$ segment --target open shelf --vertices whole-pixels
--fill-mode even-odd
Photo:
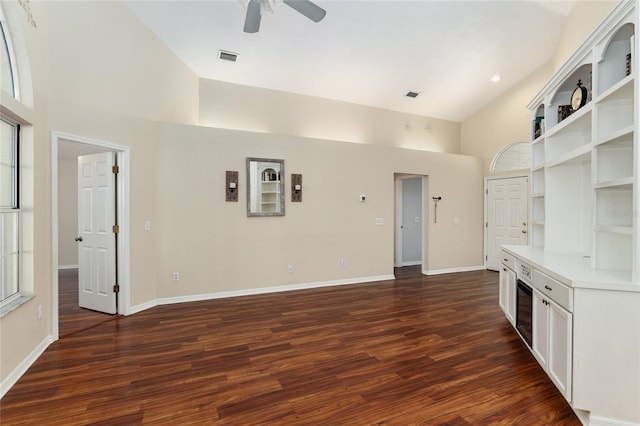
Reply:
[[[632,207],[633,193],[631,185],[625,186],[596,190],[596,219],[595,224],[598,226],[632,226],[634,212]]]
[[[537,196],[543,196],[545,191],[545,169],[539,169],[532,172],[532,188],[531,192]]]
[[[629,23],[622,25],[610,39],[605,41],[605,49],[601,59],[598,63],[598,93],[603,94],[627,76],[626,61],[627,55],[631,53],[631,38],[634,37],[634,25]]]
[[[632,236],[631,232],[627,233],[611,232],[608,230],[594,230],[595,248],[595,268],[598,269],[627,271],[631,271],[632,259]]]
[[[590,108],[583,111],[581,110],[572,117],[569,118],[555,128],[553,134],[546,135],[545,150],[545,158],[547,162],[553,162],[563,158],[566,154],[578,149],[592,142],[591,110]]]

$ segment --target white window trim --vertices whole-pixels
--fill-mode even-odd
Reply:
[[[498,162],[504,153],[514,146],[521,144],[528,144],[528,142],[514,142],[505,146],[501,149],[496,154],[493,159],[490,166],[490,172],[495,172],[495,169]],[[524,169],[517,169],[500,171],[503,172],[510,172],[520,170],[524,170],[527,168],[522,168]]]
[[[15,147],[13,163],[16,174],[16,186],[13,193],[15,207],[0,207],[0,213],[18,213],[17,231],[18,245],[17,249],[18,251],[18,284],[17,292],[3,300],[0,300],[0,318],[13,310],[31,298],[33,296],[24,294],[22,279],[23,272],[22,263],[22,218],[20,200],[20,169],[21,171],[19,151],[20,135],[19,137],[20,128],[20,124],[0,114],[0,118],[11,125],[15,126],[15,131],[13,140],[16,145]]]
[[[13,42],[11,34],[9,30],[9,26],[3,11],[2,7],[0,7],[0,21],[7,46],[11,71],[13,79],[12,80],[13,84],[14,98],[19,101],[21,98],[19,76],[17,66],[15,51],[13,46]]]

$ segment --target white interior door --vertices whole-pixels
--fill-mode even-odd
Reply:
[[[516,177],[514,178],[492,179],[487,181],[487,188],[486,201],[487,205],[486,264],[487,269],[499,270],[500,265],[499,252],[502,244],[519,245],[526,245],[528,241],[528,177]]]
[[[117,295],[113,290],[116,283],[116,235],[113,230],[116,223],[116,214],[115,197],[116,193],[115,176],[112,169],[115,164],[115,155],[112,151],[78,157],[78,225],[79,231],[77,240],[79,244],[78,256],[79,268],[79,303],[81,307],[111,314],[116,314],[116,299]]]

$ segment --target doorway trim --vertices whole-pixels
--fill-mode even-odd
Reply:
[[[51,227],[52,257],[51,262],[52,296],[51,307],[52,319],[51,334],[54,341],[59,339],[59,316],[58,301],[59,293],[58,270],[58,165],[58,147],[60,140],[64,140],[96,147],[115,152],[120,171],[117,175],[118,190],[117,195],[117,209],[116,213],[119,229],[117,244],[118,255],[117,264],[119,286],[117,314],[128,315],[131,309],[130,288],[130,147],[56,131],[51,131],[51,192],[52,196]]]
[[[402,220],[402,180],[413,178],[422,178],[422,201],[421,236],[421,246],[422,254],[421,259],[422,271],[424,272],[428,257],[427,234],[428,228],[427,224],[428,218],[428,209],[429,205],[426,201],[428,197],[428,175],[424,175],[404,173],[395,172],[394,177],[394,198],[395,203],[394,214],[394,254],[393,263],[394,267],[402,267],[402,231],[399,224]]]
[[[484,204],[484,216],[483,239],[484,240],[483,247],[483,262],[485,269],[487,268],[488,256],[488,183],[489,181],[505,179],[524,178],[529,178],[529,186],[531,182],[529,173],[515,173],[517,174],[512,174],[489,176],[484,178],[484,188],[483,192]],[[529,200],[527,200],[527,228],[528,226],[527,232],[530,232],[530,218],[531,214],[530,210],[531,208]]]

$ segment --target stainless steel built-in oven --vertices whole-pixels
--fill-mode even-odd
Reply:
[[[533,292],[531,287],[528,283],[531,279],[531,268],[525,264],[520,264],[518,269],[516,291],[516,328],[529,347],[532,348],[533,311]]]

